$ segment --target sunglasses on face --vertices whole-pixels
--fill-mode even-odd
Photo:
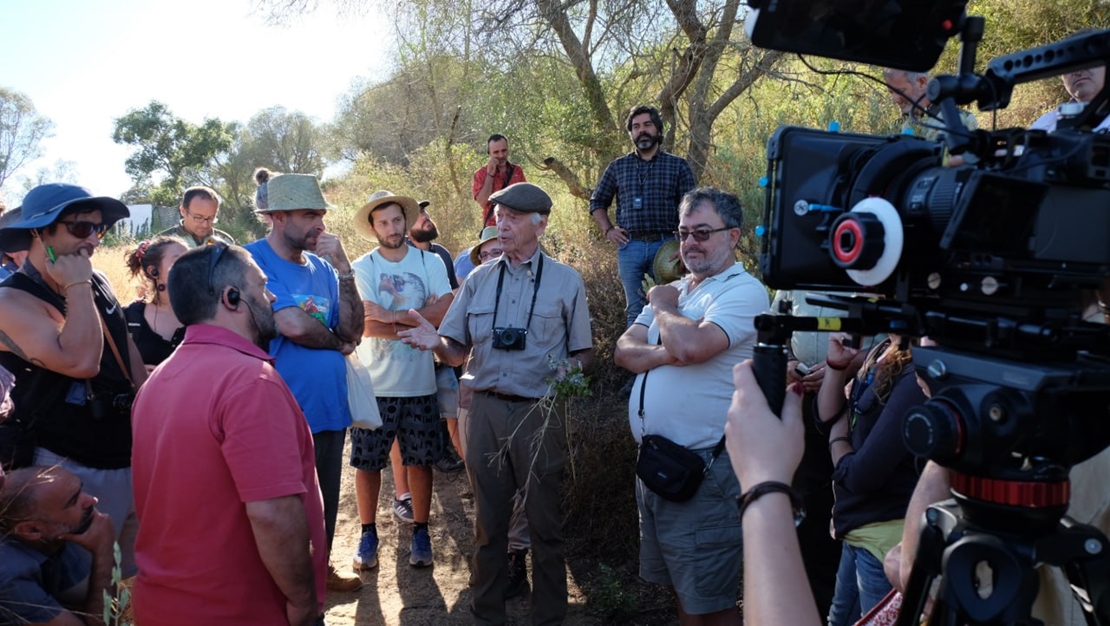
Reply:
[[[705,242],[715,233],[731,230],[728,226],[716,229],[700,229],[689,231],[680,229],[680,230],[673,232],[679,242],[685,242],[688,237],[693,236],[697,242]]]
[[[59,224],[64,225],[67,231],[73,236],[80,239],[88,238],[91,234],[96,234],[98,240],[102,240],[106,233],[108,226],[103,223],[99,223],[88,221],[81,221],[60,221]]]

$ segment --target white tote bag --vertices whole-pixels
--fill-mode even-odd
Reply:
[[[356,353],[350,353],[346,358],[349,408],[352,416],[352,427],[375,430],[382,426],[382,421],[373,389],[372,381],[369,372],[359,359]]]

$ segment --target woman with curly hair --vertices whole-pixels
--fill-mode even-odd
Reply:
[[[835,499],[832,516],[834,536],[843,541],[841,561],[828,622],[829,626],[843,626],[854,623],[882,600],[891,588],[882,568],[885,555],[901,538],[905,513],[919,474],[915,459],[905,447],[902,437],[903,417],[909,408],[927,400],[917,382],[908,341],[893,333],[865,355],[850,383],[846,384],[853,365],[859,361],[860,351],[845,345],[848,335],[834,332],[830,336],[826,373],[817,397],[817,420],[822,431],[827,431],[834,470],[832,478]]]
[[[188,250],[186,244],[175,237],[159,236],[153,239],[141,242],[126,258],[132,277],[142,276],[144,283],[144,295],[124,309],[129,331],[142,357],[148,372],[167,358],[184,337],[184,328],[173,312],[167,285],[170,269],[177,258]],[[145,300],[149,294],[149,303]]]

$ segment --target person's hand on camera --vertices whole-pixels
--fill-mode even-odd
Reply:
[[[734,393],[725,428],[726,445],[734,471],[742,486],[752,486],[765,481],[775,481],[790,484],[804,449],[804,427],[802,419],[802,386],[797,384],[792,385],[784,400],[781,420],[772,412],[755,378],[750,359],[733,367]]]
[[[835,332],[829,334],[829,344],[827,356],[827,362],[841,365],[845,367],[853,361],[860,351],[858,348],[848,347],[845,343],[850,342],[852,337],[849,333]]]

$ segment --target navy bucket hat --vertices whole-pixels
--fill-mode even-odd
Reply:
[[[39,185],[31,190],[22,200],[22,213],[20,221],[0,227],[0,249],[9,250],[29,249],[31,239],[30,231],[48,226],[56,222],[66,209],[79,205],[89,205],[89,210],[101,209],[104,224],[110,226],[119,220],[130,216],[127,206],[119,200],[109,197],[94,197],[91,192],[80,186],[58,183]]]

